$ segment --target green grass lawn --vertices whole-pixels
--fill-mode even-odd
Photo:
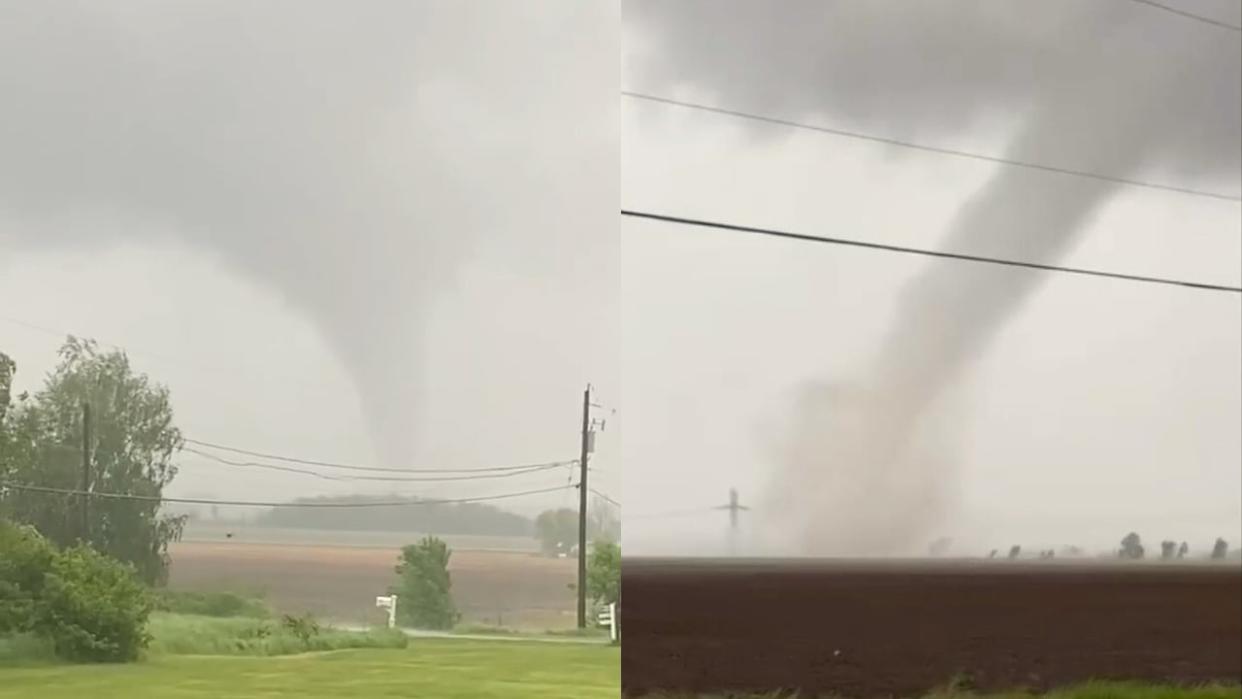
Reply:
[[[588,699],[620,696],[620,648],[590,645],[476,641],[453,639],[412,639],[407,649],[357,649],[276,657],[155,655],[144,662],[121,665],[52,665],[0,668],[0,697],[37,697],[41,699],[104,699],[138,697],[182,698],[199,697],[271,698],[358,697],[434,697],[438,699]]]

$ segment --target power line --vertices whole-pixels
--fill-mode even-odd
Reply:
[[[620,215],[682,225],[703,227],[820,243],[841,245],[908,254],[1066,273],[1147,283],[1178,286],[1206,290],[1242,293],[1241,287],[1110,272],[1090,269],[1060,266],[910,247],[885,244],[849,239],[812,235],[680,217],[623,209]]]
[[[621,508],[621,504],[616,500],[604,493],[594,488],[589,488],[589,492],[590,492],[603,499],[616,507]]]
[[[578,460],[567,460],[518,465],[470,468],[397,468],[357,465],[323,461],[259,452],[189,438],[185,438],[184,442],[208,448],[260,458],[299,464],[356,471],[396,473],[474,473],[524,471],[549,469],[578,463]]]
[[[185,451],[207,458],[225,465],[240,467],[254,467],[313,476],[324,479],[337,481],[402,482],[433,482],[466,481],[513,477],[559,468],[572,462],[559,462],[532,466],[523,470],[507,470],[499,472],[492,472],[453,476],[398,477],[388,476],[336,476],[305,469],[251,461],[235,461],[191,448],[184,448]]]
[[[191,448],[185,447],[183,451],[197,455],[225,465],[240,467],[252,467],[292,473],[302,474],[316,477],[326,480],[341,481],[347,479],[344,477],[334,476],[300,468],[254,462],[233,461],[219,456]]]
[[[1228,29],[1237,32],[1242,32],[1242,26],[1234,25],[1173,7],[1153,0],[1130,0],[1133,2],[1145,5],[1187,18],[1197,21]]]
[[[105,499],[168,503],[278,508],[309,508],[327,509],[421,506],[480,502],[514,498],[564,490],[562,486],[466,498],[368,502],[354,503],[233,501],[226,500],[148,496],[106,492],[56,488],[0,482],[0,489],[10,489],[22,491],[101,498]]]
[[[1242,201],[1241,196],[1162,184],[1025,161],[918,143],[842,129],[815,125],[648,94],[623,90],[620,94],[630,98],[777,125],[857,139],[928,152],[1000,164],[1133,186],[1167,191],[1228,201]]]

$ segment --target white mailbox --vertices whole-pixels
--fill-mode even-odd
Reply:
[[[611,603],[599,613],[598,621],[600,625],[608,627],[610,639],[614,642],[617,640],[617,628],[616,607],[615,603]]]
[[[376,608],[388,609],[388,628],[395,628],[397,604],[398,598],[396,594],[389,596],[376,596]]]

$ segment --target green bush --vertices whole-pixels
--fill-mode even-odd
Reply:
[[[461,619],[451,595],[451,578],[448,568],[451,552],[443,540],[433,537],[426,537],[417,544],[405,546],[402,550],[396,570],[399,577],[399,585],[393,590],[398,596],[397,615],[402,622],[417,628],[434,629],[451,629]]]
[[[56,554],[55,548],[31,527],[14,525],[0,520],[0,634],[22,633],[32,630],[36,603],[42,594],[46,573],[50,570]]]
[[[316,620],[309,614],[297,616],[287,614],[282,617],[281,624],[283,629],[297,638],[309,649],[312,640],[320,634],[320,627]]]
[[[145,626],[152,606],[147,590],[138,580],[132,567],[105,556],[84,545],[62,551],[53,559],[50,570],[45,577],[42,593],[35,606],[34,629],[51,640],[58,656],[76,661],[119,662],[135,660],[149,641]]]
[[[271,616],[271,610],[263,600],[230,592],[214,592],[176,591],[164,589],[154,592],[153,599],[154,611],[215,617],[267,618]]]
[[[220,618],[161,613],[154,613],[151,618],[150,627],[152,639],[148,652],[155,654],[226,655],[272,656],[353,648],[406,648],[409,639],[400,631],[385,629],[354,631],[320,628],[317,633],[301,638],[287,624],[264,620],[240,618]]]

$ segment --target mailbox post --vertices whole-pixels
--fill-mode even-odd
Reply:
[[[389,596],[376,596],[376,607],[388,610],[388,628],[395,628],[397,604],[398,598],[396,594]]]

